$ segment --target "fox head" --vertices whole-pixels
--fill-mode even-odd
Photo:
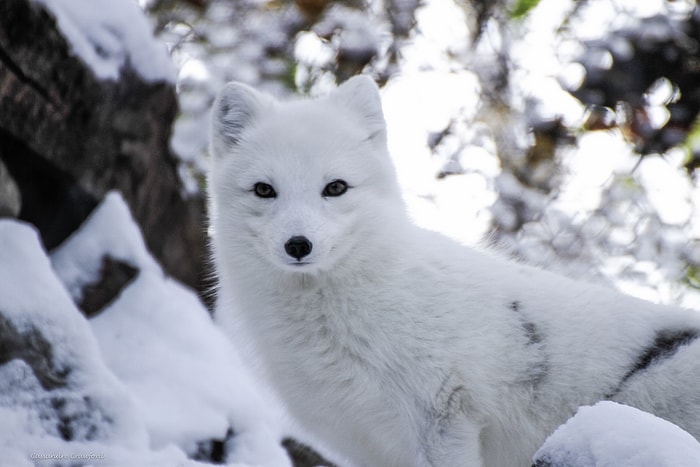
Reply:
[[[386,129],[378,90],[371,78],[359,76],[350,79],[328,95],[320,98],[280,102],[241,83],[229,83],[220,93],[213,106],[211,134],[212,165],[209,180],[210,206],[216,256],[228,257],[242,265],[247,262],[263,263],[276,269],[292,273],[317,273],[335,270],[351,263],[362,261],[391,236],[392,218],[402,214],[404,209],[393,166],[387,150]]]

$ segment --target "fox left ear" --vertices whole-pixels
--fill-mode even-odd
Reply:
[[[386,136],[386,126],[383,114],[379,90],[375,82],[369,77],[365,75],[358,75],[352,77],[340,85],[330,96],[331,99],[350,109],[364,120],[369,131],[371,140],[378,136],[384,139]]]

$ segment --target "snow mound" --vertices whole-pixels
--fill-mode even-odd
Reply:
[[[230,453],[226,460],[270,467],[290,465],[288,457],[280,444],[281,435],[272,429],[274,415],[259,398],[251,380],[231,343],[213,323],[207,311],[194,292],[166,276],[147,250],[138,228],[121,196],[112,192],[73,236],[68,239],[52,256],[54,268],[74,297],[81,297],[81,287],[96,282],[105,257],[127,263],[138,270],[138,274],[104,310],[90,322],[106,364],[131,391],[148,428],[152,447],[159,449],[173,442],[192,456],[210,455],[211,443],[225,443],[227,447],[221,449]]]
[[[533,465],[537,467],[697,467],[700,463],[700,444],[691,435],[672,423],[631,407],[604,400],[593,406],[581,407],[575,416],[556,430],[534,456]]]
[[[214,324],[195,293],[166,276],[148,251],[127,206],[119,194],[110,193],[80,229],[53,253],[53,264],[42,247],[34,228],[14,220],[0,220],[0,410],[0,465],[25,466],[40,465],[161,466],[196,466],[213,465],[196,460],[239,466],[289,467],[291,463],[281,443],[279,414],[262,401],[230,342]],[[73,302],[101,278],[105,256],[129,265],[138,271],[89,322]]]
[[[182,451],[170,449],[156,452],[148,450],[148,435],[136,405],[126,389],[102,362],[96,341],[86,320],[75,307],[70,297],[56,276],[33,228],[12,220],[0,220],[0,296],[0,420],[0,449],[3,465],[26,466],[47,462],[53,465],[77,465],[97,461],[102,465],[184,465],[189,462]]]
[[[43,5],[55,16],[59,27],[77,55],[92,69],[98,78],[115,80],[119,78],[121,69],[128,64],[147,81],[163,81],[174,83],[176,75],[174,66],[164,45],[154,40],[150,24],[145,15],[134,0],[33,0]]]

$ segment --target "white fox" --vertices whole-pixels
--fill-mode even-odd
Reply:
[[[380,467],[530,466],[532,456],[547,436],[581,406],[607,399],[633,406],[670,420],[700,439],[700,312],[654,305],[605,288],[578,282],[464,247],[442,235],[417,228],[408,218],[387,149],[385,125],[378,90],[370,78],[356,76],[324,98],[279,102],[242,84],[230,83],[220,94],[213,107],[211,145],[213,161],[209,179],[213,248],[220,287],[216,314],[219,324],[238,341],[248,339],[263,375],[299,423],[338,454],[341,465]]]

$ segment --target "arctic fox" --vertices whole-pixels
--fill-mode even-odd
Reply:
[[[530,466],[532,455],[548,435],[582,406],[608,399],[633,406],[670,420],[700,439],[700,312],[655,305],[607,289],[578,282],[464,247],[445,237],[413,225],[406,212],[386,143],[386,130],[377,87],[369,77],[354,77],[325,97],[281,102],[241,84],[231,83],[222,90],[213,107],[211,145],[213,161],[209,179],[213,251],[220,284],[216,320],[239,341],[247,337],[264,376],[299,423],[339,455],[341,465],[380,467]]]

